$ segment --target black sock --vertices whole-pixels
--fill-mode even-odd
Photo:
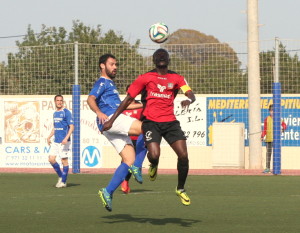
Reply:
[[[184,189],[184,187],[188,173],[189,169],[189,162],[188,158],[184,158],[186,159],[178,159],[177,167],[178,173],[178,184],[177,189]]]
[[[131,177],[132,173],[130,172],[128,172],[127,176],[125,178],[126,182],[127,180],[128,182]]]

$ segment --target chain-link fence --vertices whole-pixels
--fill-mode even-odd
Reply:
[[[3,107],[19,104],[6,99],[12,96],[20,96],[20,102],[22,99],[21,95],[36,96],[54,95],[58,94],[67,95],[72,95],[72,86],[75,82],[75,74],[78,74],[78,83],[81,88],[81,95],[87,95],[95,81],[99,76],[98,60],[100,55],[107,53],[112,53],[117,57],[119,65],[118,74],[115,81],[120,93],[124,95],[126,86],[131,83],[138,75],[153,69],[152,55],[159,46],[154,44],[134,46],[126,44],[78,44],[78,54],[75,50],[76,44],[59,44],[61,45],[4,48],[0,48],[0,95],[5,96],[6,100]],[[169,51],[171,59],[170,69],[184,76],[195,93],[202,96],[197,101],[190,113],[194,118],[187,116],[187,125],[192,123],[198,126],[203,124],[203,129],[192,131],[203,135],[202,142],[195,138],[196,145],[212,146],[212,126],[214,122],[241,122],[245,124],[245,146],[248,146],[249,127],[248,106],[248,96],[247,43],[242,42],[238,43],[201,44],[181,45],[164,45],[160,46]],[[282,95],[281,105],[282,109],[281,116],[287,125],[287,129],[281,136],[283,146],[291,148],[283,152],[292,155],[292,149],[299,146],[300,124],[299,112],[300,106],[299,88],[300,64],[299,58],[300,40],[280,40],[279,51],[279,79],[281,83]],[[275,40],[260,41],[260,68],[261,90],[261,123],[269,113],[268,109],[272,101],[272,92],[275,67]],[[293,167],[295,163],[291,160],[284,161],[286,167]],[[8,119],[12,115],[10,108],[5,113]],[[209,160],[204,155],[199,165],[205,161],[209,164]],[[78,66],[74,64],[78,59]],[[292,157],[283,157],[287,159]]]
[[[71,94],[71,85],[74,84],[75,60],[74,44],[65,44],[61,45],[6,48],[0,48],[0,56],[3,61],[0,65],[0,94],[9,95],[29,95],[38,94],[43,95],[48,94],[53,95],[58,93],[65,94]],[[186,77],[194,92],[200,94],[247,94],[247,44],[242,42],[228,44],[224,43],[216,44],[170,45],[162,46],[170,52],[171,58],[170,69]],[[94,44],[78,44],[78,65],[79,83],[82,89],[82,94],[87,94],[92,84],[99,77],[98,62],[99,56],[105,53],[112,53],[118,58],[119,68],[116,82],[121,94],[125,92],[125,87],[129,84],[140,74],[153,68],[152,55],[158,46],[142,45],[138,47],[128,45]],[[282,82],[283,94],[294,93],[299,93],[299,87],[300,63],[298,54],[300,50],[300,40],[282,40],[280,47],[280,81]],[[272,93],[273,72],[275,52],[275,41],[260,41],[260,57],[261,89],[262,94]]]
[[[16,52],[9,52],[9,48],[1,48],[0,53],[4,61],[0,66],[0,74],[1,78],[0,89],[0,94],[11,95],[34,95],[32,94],[43,95],[48,94],[53,95],[58,93],[65,94],[71,94],[71,85],[74,84],[75,61],[74,44],[59,45],[35,47],[22,47],[12,49]],[[246,53],[244,44],[239,44],[240,48],[242,52],[236,53],[228,44],[203,44],[201,45],[169,45],[164,47],[170,52],[171,58],[171,62],[170,69],[186,77],[190,85],[193,89],[195,93],[246,93],[247,89],[247,80],[245,70],[245,61]],[[81,86],[82,94],[87,94],[92,84],[99,77],[98,60],[99,56],[105,53],[112,53],[118,58],[119,68],[118,75],[116,79],[116,83],[121,93],[124,93],[125,87],[133,81],[138,75],[147,71],[153,69],[152,56],[153,52],[157,49],[157,46],[143,46],[137,47],[125,45],[106,45],[78,44],[78,65],[79,83]]]

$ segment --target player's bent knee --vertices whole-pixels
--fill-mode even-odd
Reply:
[[[68,159],[66,158],[61,160],[63,161],[62,162],[63,166],[68,166],[69,164],[68,163]]]
[[[48,159],[48,161],[52,164],[56,163],[56,157],[54,156],[49,156]]]
[[[160,154],[158,153],[149,153],[149,151],[147,155],[148,159],[153,160],[158,160],[160,156]]]
[[[188,153],[187,152],[185,153],[178,154],[178,159],[184,160],[188,160]]]
[[[128,143],[121,152],[120,155],[122,157],[122,161],[128,165],[130,166],[134,163],[135,157],[135,153],[134,149],[132,145],[128,145]]]

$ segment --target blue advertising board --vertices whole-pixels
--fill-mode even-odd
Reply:
[[[248,134],[249,130],[248,115],[248,97],[207,97],[207,145],[210,146],[212,145],[212,126],[214,122],[243,122],[245,125],[245,146],[249,146],[249,139]],[[299,146],[300,130],[300,116],[299,112],[300,108],[300,97],[282,97],[281,102],[281,116],[282,120],[286,123],[287,129],[281,136],[282,146]],[[265,118],[269,115],[269,105],[273,103],[272,97],[261,97],[261,126],[263,130],[263,122]]]

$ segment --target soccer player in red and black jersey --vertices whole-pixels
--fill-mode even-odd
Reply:
[[[142,127],[144,138],[148,152],[148,159],[151,164],[148,172],[150,180],[155,181],[157,174],[157,170],[160,154],[160,145],[162,137],[165,139],[178,156],[177,171],[178,169],[178,184],[176,188],[176,194],[180,197],[182,204],[188,206],[191,202],[184,188],[189,169],[189,165],[186,138],[174,114],[174,100],[180,88],[187,97],[187,99],[181,102],[182,108],[186,108],[195,101],[195,96],[184,77],[168,69],[170,60],[168,52],[163,49],[157,49],[153,55],[153,62],[155,65],[155,69],[139,76],[131,85],[125,98],[109,121],[105,122],[103,129],[104,131],[110,129],[114,121],[127,107],[139,93],[144,92],[144,109],[143,113],[144,117]]]
[[[137,170],[139,174],[136,174],[139,178],[138,182],[141,183],[142,181],[142,166],[147,150],[144,145],[143,135],[142,134],[138,136],[130,136],[131,139],[136,153],[136,157],[135,159],[134,166],[140,170]],[[143,109],[143,104],[137,100],[133,100],[129,105],[130,109],[123,110],[123,114],[124,114],[137,119],[141,121]],[[131,177],[132,173],[128,172],[127,176],[126,176],[124,181],[121,184],[121,190],[126,194],[130,193],[129,181]],[[130,85],[129,84],[126,88],[126,92],[127,94],[128,89]]]

